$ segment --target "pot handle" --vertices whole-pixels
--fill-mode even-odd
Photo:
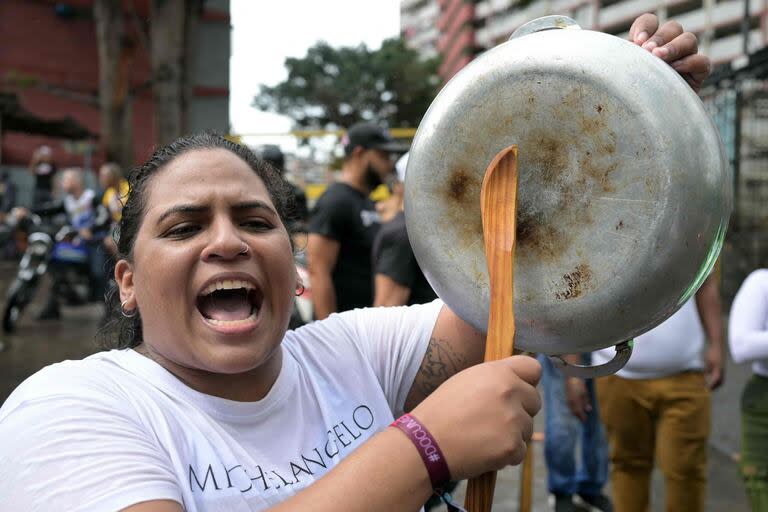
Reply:
[[[604,364],[595,366],[577,365],[572,365],[568,363],[558,355],[551,355],[549,357],[553,364],[566,376],[583,378],[585,379],[605,376],[613,374],[622,368],[627,362],[631,356],[633,345],[633,340],[629,340],[616,345],[616,354],[613,359]]]
[[[555,29],[581,29],[574,19],[560,15],[551,15],[535,19],[520,26],[510,35],[509,40],[537,32]]]

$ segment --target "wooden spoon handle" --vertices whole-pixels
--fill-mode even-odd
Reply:
[[[519,500],[519,507],[518,512],[531,512],[533,494],[533,466],[534,462],[533,455],[533,445],[529,444],[521,469]]]
[[[490,511],[492,506],[496,479],[496,471],[492,471],[470,479],[467,484],[465,503],[465,507],[468,512],[483,511]]]
[[[493,361],[513,355],[515,329],[514,314],[514,257],[516,226],[517,184],[517,146],[511,146],[498,153],[487,169],[481,189],[481,207],[484,238],[490,285],[490,310],[486,342],[485,361]],[[495,488],[496,472],[490,472],[469,480],[465,501],[465,508],[470,512],[490,512]]]
[[[489,167],[484,179],[481,195],[481,210],[483,214],[483,224],[484,240],[489,276],[490,292],[490,309],[484,361],[492,361],[509,357],[513,354],[515,330],[514,305],[514,262],[516,238],[517,175],[517,146],[512,146],[499,153]]]

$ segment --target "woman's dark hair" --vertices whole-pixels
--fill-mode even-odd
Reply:
[[[135,239],[144,219],[149,183],[154,175],[183,154],[194,150],[221,149],[227,150],[242,159],[262,180],[280,218],[287,230],[293,247],[291,223],[289,221],[293,206],[291,189],[280,173],[245,146],[232,142],[217,134],[206,132],[182,137],[155,151],[147,162],[132,169],[127,176],[130,191],[122,212],[122,217],[114,235],[118,253],[115,260],[125,259],[132,262]],[[97,334],[97,340],[103,348],[131,348],[140,344],[142,340],[141,314],[136,310],[135,315],[127,318],[122,312],[118,287],[113,279],[106,294],[107,321]]]

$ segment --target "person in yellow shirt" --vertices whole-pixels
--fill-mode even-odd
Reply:
[[[111,162],[107,162],[100,167],[99,172],[99,182],[104,192],[102,199],[102,203],[109,209],[111,216],[114,222],[119,222],[122,216],[122,209],[128,194],[129,188],[128,182],[123,176],[122,170],[118,164]]]
[[[123,176],[121,168],[118,164],[111,162],[107,162],[100,167],[99,172],[99,182],[101,187],[104,192],[102,198],[102,204],[109,210],[112,221],[113,227],[119,223],[122,217],[122,210],[127,198],[129,190],[129,186],[127,181]],[[116,248],[114,239],[111,235],[104,238],[104,244],[110,256],[116,254]]]

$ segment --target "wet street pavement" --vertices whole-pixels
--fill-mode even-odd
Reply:
[[[42,307],[48,283],[44,283],[35,300],[24,313],[14,335],[0,335],[4,348],[0,353],[0,403],[4,402],[12,390],[27,377],[46,365],[67,359],[78,359],[98,351],[94,338],[102,311],[101,306],[93,305],[73,308],[63,307],[61,320],[36,321],[35,317]],[[734,458],[738,450],[739,428],[739,395],[749,373],[748,367],[730,364],[726,373],[726,384],[713,395],[712,433],[709,454],[709,478],[707,512],[749,512]],[[517,511],[518,507],[520,468],[510,468],[499,473],[493,510],[504,511]],[[548,512],[546,485],[546,472],[541,441],[534,445],[533,512]],[[4,306],[5,291],[15,272],[15,264],[11,262],[0,262],[0,306]],[[663,486],[659,475],[655,473],[653,489],[653,512],[663,511]],[[544,420],[541,414],[536,420],[537,431],[543,431]],[[464,488],[463,484],[456,492],[457,501],[463,502]]]
[[[80,359],[99,350],[94,341],[94,335],[97,329],[101,313],[101,306],[94,304],[78,307],[62,306],[62,319],[39,321],[35,319],[43,306],[49,286],[46,279],[37,291],[35,299],[21,315],[16,331],[11,335],[0,333],[0,339],[5,347],[0,354],[0,402],[4,402],[12,390],[23,380],[46,365],[68,359]],[[16,269],[15,262],[1,261],[0,266],[0,303],[4,311],[5,301],[5,292],[14,276]]]

